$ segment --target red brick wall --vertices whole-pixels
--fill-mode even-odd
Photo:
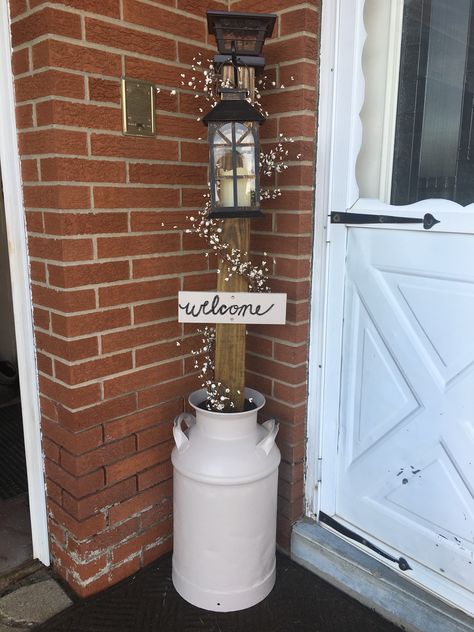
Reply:
[[[190,372],[189,351],[197,345],[193,335],[183,332],[176,315],[176,296],[179,289],[213,289],[216,281],[199,240],[186,232],[186,216],[200,205],[206,186],[207,150],[189,91],[181,86],[180,72],[186,72],[195,53],[216,50],[207,35],[205,9],[257,10],[254,2],[171,0],[60,0],[10,0],[18,129],[28,227],[52,555],[56,569],[80,595],[89,595],[121,579],[171,549],[171,419],[183,409],[186,395],[200,384]],[[249,339],[249,385],[259,387],[268,398],[267,413],[281,420],[279,443],[283,456],[280,487],[279,541],[287,548],[290,524],[302,511],[312,185],[318,13],[314,3],[279,2],[260,2],[258,11],[278,11],[278,37],[265,46],[269,72],[289,89],[268,93],[266,107],[274,114],[264,127],[269,140],[284,132],[298,139],[291,151],[304,157],[278,179],[285,192],[279,200],[265,204],[265,219],[253,226],[254,252],[275,256],[273,290],[289,292],[288,326],[252,330]],[[122,136],[119,82],[121,74],[154,82],[161,90],[156,96],[157,138],[138,138]]]

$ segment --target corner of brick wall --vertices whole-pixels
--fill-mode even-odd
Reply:
[[[179,82],[197,52],[214,51],[214,42],[207,43],[205,9],[277,11],[277,36],[265,45],[269,71],[286,89],[267,92],[265,99],[272,116],[264,127],[264,138],[273,143],[280,133],[293,136],[292,157],[303,154],[291,169],[277,177],[284,195],[265,206],[265,219],[253,228],[253,248],[258,257],[266,250],[275,260],[272,289],[289,293],[288,325],[261,331],[252,327],[249,339],[249,382],[267,396],[266,414],[277,416],[281,424],[279,443],[282,454],[278,531],[280,544],[288,549],[290,526],[302,511],[311,238],[318,3],[262,2],[209,1],[205,7],[193,0],[149,3],[138,0],[10,0],[18,131],[27,220],[47,488],[51,552],[55,568],[80,596],[88,596],[120,580],[172,548],[171,419],[182,410],[187,394],[197,386],[189,351],[197,345],[193,333],[176,322],[176,296],[179,289],[215,289],[216,276],[203,254],[203,243],[185,232],[188,214],[200,207],[206,186],[207,149],[201,124],[197,123],[192,93]],[[126,137],[121,134],[120,76],[148,79],[161,89],[156,98],[157,138]]]
[[[273,38],[266,41],[264,51],[266,61],[265,74],[269,79],[263,98],[263,106],[270,113],[267,122],[262,126],[263,148],[274,146],[282,136],[294,139],[293,143],[284,143],[289,150],[289,168],[276,176],[273,184],[281,188],[282,196],[262,203],[265,219],[252,225],[252,249],[255,255],[274,262],[271,277],[272,291],[288,293],[287,322],[286,326],[250,327],[248,350],[248,384],[262,391],[266,398],[265,415],[276,417],[281,424],[277,441],[282,454],[282,462],[280,468],[277,536],[279,545],[287,551],[290,547],[291,526],[304,512],[304,483],[310,296],[312,238],[314,211],[314,183],[319,36],[320,28],[320,0],[298,4],[287,0],[264,0],[257,5],[251,0],[230,1],[230,11],[253,11],[274,13],[278,15]]]

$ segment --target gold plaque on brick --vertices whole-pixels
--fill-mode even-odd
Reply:
[[[142,136],[151,136],[155,135],[154,101],[154,93],[155,85],[149,82],[127,78],[122,78],[122,105],[123,133],[127,135]]]

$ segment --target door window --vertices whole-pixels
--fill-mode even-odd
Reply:
[[[429,198],[446,198],[465,205],[474,200],[474,2],[470,0],[405,0],[404,5],[392,180],[391,203],[397,205],[406,204]]]

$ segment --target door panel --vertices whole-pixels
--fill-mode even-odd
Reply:
[[[338,518],[407,559],[413,570],[408,573],[419,582],[428,571],[457,584],[453,592],[462,593],[464,601],[470,601],[469,591],[474,591],[474,423],[474,342],[470,327],[474,314],[474,236],[417,230],[394,230],[351,227],[347,229],[347,247],[340,416],[335,512]]]

